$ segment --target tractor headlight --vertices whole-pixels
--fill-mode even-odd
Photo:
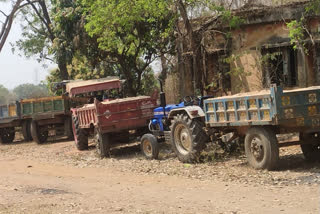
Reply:
[[[157,119],[152,119],[151,121],[152,125],[154,125],[158,124],[158,123]]]

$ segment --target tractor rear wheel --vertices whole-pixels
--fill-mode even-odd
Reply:
[[[31,131],[31,122],[30,120],[26,120],[22,122],[22,133],[25,141],[27,141],[27,142],[32,140]]]
[[[74,137],[74,139],[77,149],[81,151],[83,150],[87,150],[88,148],[88,134],[86,130],[79,127],[79,122],[78,117],[74,116],[72,116],[73,121],[72,125]]]
[[[158,159],[159,151],[159,144],[155,136],[151,134],[144,134],[141,139],[141,142],[140,147],[143,154],[147,159]]]
[[[110,155],[110,147],[111,141],[110,143],[110,138],[109,134],[103,134],[101,133],[97,130],[95,130],[95,138],[96,148],[98,155],[100,158],[109,157]]]
[[[170,128],[171,132],[172,146],[179,160],[185,163],[199,162],[200,153],[205,147],[205,145],[208,139],[207,135],[203,129],[204,125],[198,120],[191,120],[187,115],[177,114],[171,122],[172,124]]]
[[[7,128],[2,128],[0,131],[0,143],[4,144],[11,143],[12,143],[15,137],[15,129],[14,127],[11,127]]]

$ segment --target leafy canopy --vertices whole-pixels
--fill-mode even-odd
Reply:
[[[173,19],[170,19],[171,13],[169,9],[169,1],[165,0],[120,0],[82,0],[83,4],[86,8],[87,18],[86,30],[88,31],[90,36],[97,36],[100,48],[111,52],[122,53],[125,49],[127,54],[137,54],[137,49],[141,50],[139,53],[147,54],[153,52],[157,45],[160,45],[158,41],[162,41],[170,36],[173,29]]]
[[[173,42],[172,42],[175,19],[174,13],[170,9],[170,1],[164,0],[120,0],[82,0],[82,4],[84,8],[84,14],[86,18],[86,23],[85,28],[89,35],[97,41],[99,50],[103,50],[106,58],[110,61],[118,66],[119,72],[126,80],[128,91],[130,95],[134,95],[142,93],[143,82],[141,82],[142,78],[149,75],[144,75],[148,70],[151,63],[162,54],[168,53],[173,50]]]
[[[35,98],[44,97],[49,95],[48,89],[47,89],[46,85],[40,84],[41,85],[37,85],[26,83],[27,84],[22,84],[14,88],[13,91],[15,93],[18,100],[23,99]]]

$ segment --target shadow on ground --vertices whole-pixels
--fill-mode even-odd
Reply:
[[[305,160],[302,154],[293,154],[291,155],[284,155],[280,157],[278,169],[276,169],[280,171],[289,170],[299,172],[308,172],[311,170],[318,170],[320,173],[320,163],[318,162],[309,162]]]

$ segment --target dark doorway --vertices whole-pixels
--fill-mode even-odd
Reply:
[[[265,87],[270,87],[271,84],[274,84],[285,87],[293,87],[297,85],[297,52],[293,48],[289,46],[290,47],[281,47],[264,49],[262,52],[263,58],[262,56],[264,75],[264,83]]]

